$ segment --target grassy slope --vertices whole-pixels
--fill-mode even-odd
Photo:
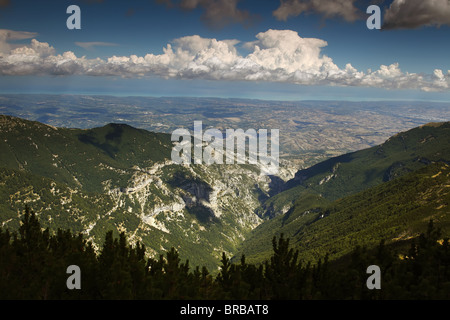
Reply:
[[[306,194],[317,194],[328,200],[333,201],[393,179],[404,174],[421,168],[433,161],[450,161],[450,122],[431,124],[400,133],[389,139],[382,145],[332,158],[297,173],[296,177],[285,185],[286,190],[274,196],[267,200],[260,211],[262,215],[272,216],[288,203],[292,204]]]
[[[382,145],[330,159],[305,170],[299,171],[296,178],[286,184],[287,190],[269,199],[264,205],[261,212],[270,216],[288,203],[292,203],[293,207],[284,215],[279,215],[265,222],[252,232],[251,236],[245,241],[236,257],[244,253],[254,262],[267,258],[271,249],[270,242],[271,238],[283,232],[290,237],[294,237],[298,245],[305,247],[300,241],[307,241],[301,237],[304,228],[323,232],[317,238],[325,238],[332,237],[334,226],[330,223],[330,229],[326,231],[312,228],[313,222],[321,216],[333,211],[329,202],[339,203],[344,198],[383,184],[425,167],[433,162],[439,161],[450,162],[450,123],[433,123],[401,133],[389,139]],[[308,257],[320,255],[324,252],[317,249],[308,249],[305,253]],[[411,203],[402,203],[398,205],[406,211]],[[344,204],[352,208],[352,204],[347,201]],[[371,190],[363,195],[369,198]],[[362,206],[367,210],[370,202]],[[336,250],[341,253],[339,249],[332,248],[331,251]],[[312,248],[313,244],[308,244],[308,248]],[[356,200],[350,196],[351,201]],[[354,220],[351,224],[358,223]],[[395,225],[396,221],[390,221]],[[392,209],[386,208],[387,212]],[[315,250],[319,253],[314,254]]]
[[[102,191],[102,181],[110,180],[114,186],[123,186],[131,175],[130,164],[142,166],[166,159],[170,156],[171,143],[169,135],[152,133],[144,130],[136,129],[126,125],[110,124],[101,128],[87,130],[55,128],[36,122],[5,116],[0,116],[0,151],[0,167],[23,170],[29,173],[46,177],[73,187],[80,187],[88,191]]]
[[[425,232],[429,220],[433,219],[442,230],[444,236],[450,236],[450,167],[444,163],[435,163],[411,173],[356,194],[335,201],[316,210],[305,210],[308,205],[304,206],[298,205],[285,215],[277,217],[269,223],[262,224],[255,230],[252,237],[245,242],[238,256],[244,252],[249,262],[259,263],[270,255],[270,241],[273,236],[282,233],[287,237],[291,238],[291,245],[299,249],[302,258],[309,261],[315,261],[319,258],[329,254],[330,259],[338,258],[350,252],[356,245],[374,247],[383,239],[390,243],[415,237],[421,232]]]

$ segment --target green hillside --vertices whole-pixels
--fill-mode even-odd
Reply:
[[[284,187],[284,191],[268,199],[259,210],[260,216],[272,217],[283,212],[286,206],[292,206],[298,199],[302,199],[306,195],[314,194],[328,201],[333,201],[391,180],[404,174],[421,168],[433,162],[440,161],[450,161],[450,122],[445,123],[432,123],[395,135],[381,145],[332,158],[304,170],[300,170],[293,179],[287,182]]]
[[[357,246],[364,246],[368,248],[374,248],[383,239],[389,244],[417,237],[421,233],[426,231],[428,222],[431,218],[442,230],[443,237],[448,237],[450,233],[450,167],[446,163],[438,162],[361,192],[335,201],[319,208],[303,204],[301,198],[288,213],[264,223],[254,230],[251,237],[244,242],[240,252],[235,257],[245,254],[248,261],[255,263],[265,260],[271,254],[270,239],[274,236],[283,233],[286,237],[291,239],[291,245],[299,250],[301,259],[308,261],[315,261],[328,255],[330,259],[336,259],[349,253]]]
[[[396,135],[380,146],[333,158],[298,173],[295,178],[284,185],[284,191],[270,198],[260,207],[260,201],[270,193],[270,177],[260,176],[258,167],[246,165],[206,166],[202,165],[182,166],[172,164],[168,161],[172,145],[169,135],[153,133],[121,124],[112,124],[88,130],[59,128],[7,116],[0,116],[0,214],[0,227],[17,230],[23,209],[27,205],[37,214],[43,227],[68,229],[83,233],[97,248],[103,243],[105,234],[111,230],[115,235],[124,232],[132,244],[140,242],[147,246],[152,257],[174,246],[180,252],[180,256],[196,265],[205,265],[211,270],[217,270],[222,252],[239,257],[244,252],[250,262],[259,262],[270,256],[272,237],[284,233],[300,251],[304,260],[314,261],[328,253],[335,259],[347,253],[357,244],[375,245],[382,239],[405,239],[422,231],[430,216],[447,232],[446,217],[448,174],[446,164],[450,158],[450,123],[431,124]],[[274,218],[261,223],[263,215]]]
[[[116,236],[123,231],[132,243],[141,242],[148,247],[149,254],[155,255],[174,246],[179,251],[181,257],[199,265],[205,265],[211,270],[217,269],[222,252],[233,253],[248,233],[261,222],[254,210],[259,204],[258,199],[267,183],[264,179],[255,184],[260,170],[252,166],[210,166],[198,165],[187,167],[171,164],[170,159],[172,144],[170,135],[150,132],[134,128],[124,124],[111,124],[89,130],[57,128],[40,123],[7,116],[0,116],[0,226],[12,230],[17,230],[24,207],[28,205],[38,216],[43,226],[55,230],[61,228],[83,233],[97,248],[103,243],[105,234],[111,230]]]
[[[358,242],[351,236],[336,247],[327,247],[322,241],[333,237],[333,232],[339,229],[330,222],[341,215],[321,221],[320,217],[334,216],[335,212],[348,212],[355,209],[356,203],[364,209],[358,209],[362,215],[372,210],[372,205],[383,208],[388,213],[398,209],[410,211],[411,201],[400,202],[394,208],[385,207],[383,198],[378,199],[379,203],[374,204],[371,195],[375,187],[386,188],[392,184],[383,185],[407,175],[412,179],[419,179],[415,172],[437,162],[450,163],[450,123],[432,123],[395,135],[381,145],[329,159],[297,173],[295,178],[285,184],[284,191],[268,199],[258,210],[259,214],[266,217],[266,221],[252,232],[251,236],[243,243],[237,257],[242,253],[246,254],[251,261],[260,261],[266,258],[271,249],[268,243],[273,236],[283,233],[295,239],[292,243],[296,243],[304,249],[303,253],[308,259],[320,256],[329,250],[330,254],[338,256],[344,253],[342,248]],[[348,230],[342,229],[342,233],[351,233],[357,221],[349,220]],[[390,228],[398,227],[406,232],[405,225],[397,226],[398,221],[390,221]],[[330,230],[314,229],[326,222],[330,223]],[[389,192],[396,195],[402,183],[409,183],[401,179],[400,185]],[[306,230],[312,234],[317,232],[312,239],[304,238]],[[380,240],[381,235],[372,235],[375,243]],[[412,198],[417,196],[414,191],[407,189]],[[362,198],[351,197],[359,193]],[[357,238],[362,239],[361,233]],[[344,205],[337,206],[340,202]],[[367,218],[371,222],[375,221]]]
[[[0,115],[0,131],[1,135],[0,144],[0,166],[5,168],[22,170],[22,171],[49,178],[73,187],[80,187],[88,191],[103,191],[102,181],[111,180],[112,186],[125,187],[127,181],[133,173],[130,164],[142,167],[169,158],[171,145],[170,136],[166,134],[157,134],[119,124],[110,124],[100,128],[88,130],[57,128],[36,122]]]

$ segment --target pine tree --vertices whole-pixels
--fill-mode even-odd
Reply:
[[[216,276],[216,281],[225,296],[222,298],[229,298],[230,296],[231,282],[231,264],[230,259],[226,256],[225,252],[223,252],[221,262],[220,271],[217,277]]]
[[[265,265],[265,275],[271,294],[271,298],[276,299],[291,299],[296,296],[295,287],[291,284],[295,283],[296,277],[297,262],[299,252],[289,248],[289,239],[284,239],[283,233],[281,234],[277,245],[276,237],[273,238],[272,243],[274,253],[270,260]]]

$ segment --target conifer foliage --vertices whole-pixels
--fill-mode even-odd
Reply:
[[[329,261],[327,256],[313,264],[303,264],[297,251],[293,249],[283,235],[272,238],[273,256],[262,265],[249,265],[243,255],[239,263],[231,263],[230,258],[223,254],[219,271],[215,276],[204,267],[190,268],[189,261],[182,262],[177,252],[174,248],[156,258],[146,258],[146,247],[141,244],[129,245],[123,232],[116,238],[112,232],[107,233],[102,248],[96,251],[90,242],[83,238],[83,234],[74,234],[70,231],[42,229],[36,215],[26,208],[22,218],[22,224],[16,232],[0,229],[0,299],[24,299],[28,300],[43,299],[57,300],[62,299],[116,300],[135,299],[205,299],[266,300],[270,299],[289,300],[314,299],[450,299],[450,239],[441,239],[439,229],[430,221],[428,231],[410,242],[410,248],[404,255],[400,255],[382,241],[376,250],[368,250],[363,247],[356,247],[347,257],[334,261]],[[381,272],[381,290],[369,290],[366,285],[367,275],[366,268],[370,265],[379,265]],[[67,289],[66,282],[69,275],[66,271],[69,265],[78,265],[81,271],[81,290]]]

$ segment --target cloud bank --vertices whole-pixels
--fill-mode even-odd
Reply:
[[[248,11],[238,9],[237,7],[239,0],[157,0],[158,3],[165,4],[170,8],[176,7],[188,11],[201,8],[203,11],[202,19],[209,27],[220,28],[231,23],[239,23],[246,24],[251,23],[254,18]]]
[[[385,8],[383,19],[384,23],[382,28],[386,30],[393,29],[413,29],[425,26],[439,27],[443,25],[450,25],[450,0],[393,0],[389,7]],[[356,7],[357,0],[280,0],[280,5],[273,13],[274,17],[279,20],[285,21],[289,18],[298,16],[302,14],[314,13],[319,15],[326,19],[333,18],[339,18],[347,22],[367,19],[367,15],[360,8]],[[361,6],[366,7],[370,4],[380,5],[386,0],[365,0]]]
[[[354,4],[357,0],[281,0],[279,8],[274,11],[273,14],[277,19],[285,21],[292,16],[298,16],[303,13],[308,13],[313,12],[322,15],[326,18],[338,17],[344,19],[345,21],[352,22],[362,17],[362,13]]]
[[[297,32],[289,30],[270,30],[257,34],[255,41],[243,43],[236,39],[222,40],[203,38],[197,35],[178,38],[164,48],[162,54],[147,54],[143,56],[113,56],[107,59],[78,57],[70,51],[58,55],[55,49],[47,43],[41,42],[33,38],[28,46],[12,47],[8,40],[33,37],[34,33],[24,33],[0,29],[0,76],[31,75],[48,75],[63,76],[82,75],[87,76],[136,78],[154,76],[170,79],[201,79],[223,81],[255,81],[292,83],[300,85],[349,86],[372,87],[391,89],[418,89],[426,91],[447,91],[450,87],[450,70],[433,70],[431,74],[410,73],[402,71],[397,63],[382,66],[377,70],[359,71],[349,63],[343,68],[338,67],[331,58],[321,53],[322,49],[327,46],[327,42],[321,39],[311,38],[302,38]],[[238,44],[245,46],[251,52],[245,56],[240,55],[237,49]]]
[[[386,11],[384,15],[384,22],[383,29],[412,29],[424,26],[435,26],[450,25],[450,0],[395,0]]]

